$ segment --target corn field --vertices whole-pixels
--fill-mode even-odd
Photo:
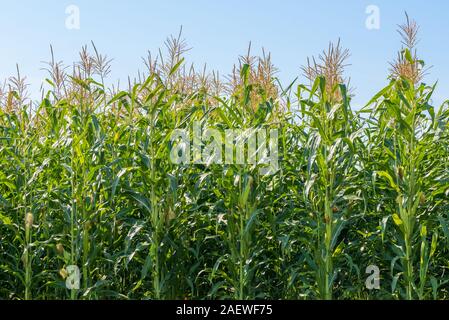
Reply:
[[[449,103],[434,107],[432,97],[436,85],[424,83],[427,70],[416,49],[418,25],[408,17],[399,30],[402,37],[397,60],[392,62],[386,85],[364,107],[350,107],[353,94],[345,70],[351,54],[339,42],[333,43],[320,55],[305,62],[302,68],[303,83],[296,81],[285,86],[280,83],[270,55],[253,56],[250,50],[240,58],[228,77],[186,64],[184,57],[188,48],[181,35],[168,38],[160,54],[144,58],[145,71],[124,85],[106,85],[112,62],[93,45],[82,48],[78,61],[71,66],[58,61],[52,49],[41,99],[37,103],[28,97],[26,80],[19,71],[0,88],[0,299],[295,299],[449,299]],[[246,140],[245,132],[255,128],[277,130],[277,151],[279,166],[273,174],[261,174],[262,164],[255,163],[173,163],[169,156],[175,144],[169,139],[175,129],[191,129],[196,123],[217,130],[224,136],[227,129],[242,131],[238,139]],[[80,288],[68,288],[69,266],[79,266]],[[378,287],[368,289],[370,270],[378,271]]]

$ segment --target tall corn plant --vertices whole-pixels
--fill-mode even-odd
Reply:
[[[250,70],[249,64],[244,64],[239,75],[244,79],[242,90],[246,91],[247,101],[236,98],[229,101],[219,100],[222,104],[216,112],[220,116],[219,122],[211,123],[214,127],[221,122],[229,129],[239,129],[241,134],[235,137],[226,137],[227,143],[235,141],[243,151],[245,159],[236,162],[238,150],[232,149],[232,154],[236,153],[235,159],[232,155],[232,164],[227,168],[216,164],[212,169],[216,177],[222,176],[221,183],[221,193],[225,200],[225,214],[216,212],[226,220],[226,230],[222,237],[228,252],[223,256],[218,258],[214,267],[211,272],[210,281],[220,279],[214,275],[218,273],[227,280],[219,284],[226,288],[226,284],[230,286],[229,290],[232,296],[237,299],[246,299],[254,297],[252,282],[254,274],[254,254],[252,245],[254,240],[254,229],[259,211],[257,207],[255,194],[256,184],[254,173],[257,169],[251,170],[248,160],[248,153],[247,144],[251,128],[247,116],[249,109],[249,87],[247,81]],[[231,188],[236,192],[227,192],[227,188]],[[211,287],[215,292],[218,288]],[[212,159],[217,155],[211,154]],[[220,266],[225,266],[224,271]],[[202,159],[207,163],[208,159]],[[223,131],[221,136],[225,136]]]
[[[308,211],[310,220],[309,226],[313,231],[310,241],[314,244],[312,266],[316,275],[317,294],[320,299],[333,299],[333,289],[337,276],[337,269],[334,265],[334,261],[341,253],[345,244],[339,238],[341,231],[346,227],[351,209],[351,202],[356,192],[352,190],[350,181],[355,175],[353,168],[355,161],[353,146],[357,133],[354,129],[353,115],[349,105],[350,98],[342,76],[345,60],[350,53],[341,49],[339,42],[337,45],[330,45],[328,51],[321,56],[322,65],[315,63],[304,68],[307,76],[313,81],[311,88],[300,86],[298,93],[302,117],[304,134],[303,146],[304,154],[308,162],[305,174],[304,189],[304,204]]]
[[[441,167],[438,159],[431,156],[434,149],[436,136],[433,130],[433,119],[429,119],[428,112],[434,115],[434,109],[429,103],[434,88],[423,85],[417,87],[405,79],[394,80],[382,93],[383,98],[376,108],[375,115],[378,125],[376,129],[384,141],[381,146],[384,155],[389,157],[377,162],[379,166],[376,174],[383,186],[378,188],[390,190],[391,202],[395,204],[391,209],[391,217],[401,236],[395,246],[395,251],[402,263],[402,272],[396,275],[393,281],[393,291],[398,277],[403,276],[406,299],[413,299],[417,293],[419,298],[423,298],[428,268],[430,261],[436,250],[438,235],[435,226],[436,215],[431,217],[437,208],[432,205],[432,194],[428,192],[436,182],[434,179],[441,174]],[[432,237],[430,252],[427,243],[427,230],[428,226],[435,230]],[[419,272],[419,284],[416,283],[416,272]],[[420,242],[422,247],[421,251],[417,250]],[[420,263],[416,264],[417,258]]]
[[[2,202],[2,223],[11,231],[17,235],[11,243],[24,250],[20,253],[19,249],[13,251],[11,264],[2,264],[2,270],[19,279],[24,289],[22,297],[27,300],[32,299],[33,295],[32,291],[34,283],[33,263],[37,257],[35,248],[39,246],[34,236],[35,217],[37,208],[33,203],[34,191],[31,176],[34,168],[32,161],[36,140],[33,136],[33,128],[30,121],[29,112],[31,105],[26,96],[26,87],[25,78],[21,77],[18,67],[17,76],[9,79],[9,89],[1,115],[3,125],[1,151],[4,158],[7,162],[2,162],[2,168],[1,173],[3,177],[2,182],[3,191]]]
[[[172,108],[176,108],[181,99],[179,95],[169,87],[168,83],[157,74],[153,72],[144,83],[134,85],[129,92],[121,92],[112,99],[126,104],[128,116],[127,122],[130,142],[134,146],[126,161],[130,166],[123,169],[116,179],[116,185],[120,180],[128,179],[130,183],[122,186],[120,192],[128,198],[133,206],[137,205],[144,214],[145,218],[136,223],[129,232],[127,237],[129,241],[139,233],[145,233],[145,237],[148,241],[148,255],[142,260],[140,276],[132,291],[135,291],[144,286],[150,281],[152,288],[150,292],[146,291],[149,298],[160,299],[177,296],[177,288],[170,284],[171,279],[176,276],[176,270],[169,269],[169,262],[173,253],[172,241],[170,235],[172,221],[179,213],[176,204],[178,200],[177,190],[178,178],[176,171],[169,158],[170,134],[180,120]],[[174,75],[182,63],[182,58],[171,69],[167,76]],[[144,226],[150,227],[149,232],[141,228]],[[132,259],[135,252],[127,259]]]
[[[389,213],[398,233],[393,233],[394,242],[392,247],[395,257],[391,260],[392,288],[393,293],[399,281],[403,285],[400,295],[410,299],[427,297],[429,284],[428,273],[438,245],[438,226],[437,219],[439,207],[434,201],[434,197],[443,191],[438,185],[443,171],[440,160],[434,156],[438,149],[440,134],[437,130],[443,120],[440,112],[437,117],[431,100],[435,87],[420,83],[423,75],[423,62],[417,58],[415,49],[417,28],[416,23],[407,18],[407,23],[402,26],[400,30],[405,47],[399,54],[399,58],[393,65],[391,83],[376,95],[368,105],[373,104],[371,119],[373,135],[379,149],[375,185],[377,189],[388,190],[385,196],[389,198],[384,209]],[[432,286],[435,286],[435,278],[431,278]],[[395,266],[399,259],[400,267]]]
[[[262,141],[257,130],[265,130],[267,140],[277,139],[270,136],[270,129],[279,128],[278,118],[282,118],[279,108],[278,96],[274,82],[271,63],[268,56],[264,56],[256,62],[248,50],[248,55],[240,58],[240,67],[233,72],[232,96],[225,100],[217,96],[218,106],[211,110],[211,115],[208,119],[211,126],[219,130],[227,146],[223,149],[227,152],[224,164],[209,167],[218,182],[219,196],[225,200],[217,212],[219,219],[226,227],[220,235],[226,245],[227,254],[218,258],[211,272],[210,281],[219,281],[211,287],[214,294],[219,289],[227,290],[226,294],[237,299],[248,299],[265,296],[257,287],[266,280],[266,272],[262,271],[263,256],[268,253],[268,241],[262,235],[267,232],[262,226],[269,215],[269,197],[265,190],[273,187],[272,181],[278,173],[274,172],[267,176],[261,174],[265,165],[260,160],[261,150],[268,148],[267,141]],[[223,129],[235,130],[233,136],[228,136]],[[228,143],[232,145],[231,149],[228,148]],[[263,73],[268,78],[263,78]],[[231,161],[227,158],[231,155]]]

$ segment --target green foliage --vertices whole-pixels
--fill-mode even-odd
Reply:
[[[184,59],[173,53],[172,59],[140,81],[130,84],[129,90],[110,92],[104,86],[104,74],[92,72],[85,66],[71,76],[58,77],[57,64],[52,63],[51,88],[36,108],[30,108],[18,90],[10,91],[0,103],[0,299],[257,299],[448,299],[449,215],[449,112],[446,103],[438,109],[432,106],[433,87],[396,77],[361,110],[355,113],[350,107],[351,97],[342,79],[318,74],[310,86],[298,85],[298,91],[292,94],[293,83],[284,91],[269,74],[263,78],[248,56],[235,76],[231,92],[216,92],[200,78],[184,75]],[[270,175],[261,175],[262,164],[175,164],[170,161],[171,135],[175,129],[191,129],[198,122],[204,127],[215,128],[224,136],[227,129],[245,130],[257,128],[278,129],[279,170]],[[78,265],[81,270],[81,285],[79,290],[65,288],[68,265]],[[381,271],[380,290],[367,290],[365,268],[377,265]],[[404,63],[417,63],[410,51],[405,51]],[[179,39],[172,39],[170,44],[179,44]],[[237,139],[248,139],[243,132]]]

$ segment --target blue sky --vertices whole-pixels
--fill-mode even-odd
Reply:
[[[110,80],[126,79],[127,75],[135,75],[138,69],[144,69],[141,60],[148,50],[156,51],[168,35],[177,33],[182,24],[185,37],[192,48],[187,57],[189,61],[201,65],[207,62],[209,68],[217,69],[222,74],[228,74],[239,55],[245,53],[248,43],[252,41],[253,53],[259,53],[262,47],[271,52],[273,60],[279,70],[279,77],[286,85],[300,74],[300,67],[305,63],[307,56],[319,54],[329,42],[341,38],[342,44],[351,50],[350,66],[347,71],[355,90],[354,107],[359,107],[387,83],[388,62],[394,58],[400,46],[399,36],[396,32],[397,24],[404,22],[404,10],[421,25],[419,54],[432,68],[426,82],[440,81],[434,100],[437,105],[449,97],[449,63],[447,58],[449,50],[449,2],[444,0],[425,1],[411,0],[356,0],[334,1],[329,0],[311,1],[294,0],[274,1],[240,1],[172,0],[156,1],[130,0],[126,1],[102,0],[42,0],[38,1],[26,0],[9,1],[1,0],[0,13],[0,28],[2,35],[0,49],[0,80],[14,74],[16,62],[32,86],[31,92],[36,92],[45,76],[42,62],[50,58],[49,45],[53,45],[57,59],[70,64],[76,59],[81,46],[93,40],[99,50],[114,59]],[[80,30],[70,30],[65,27],[66,9],[71,4],[80,8]],[[368,5],[377,5],[380,10],[380,30],[369,30],[364,26],[368,16],[365,11]]]

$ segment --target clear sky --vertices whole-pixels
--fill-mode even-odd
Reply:
[[[221,74],[228,74],[239,55],[245,53],[248,43],[252,41],[254,53],[259,53],[262,47],[271,52],[273,60],[279,71],[278,77],[286,84],[298,76],[307,56],[319,54],[331,40],[341,39],[343,45],[351,50],[350,66],[347,71],[355,90],[354,107],[359,107],[387,83],[388,62],[394,58],[400,46],[400,40],[396,30],[398,24],[404,22],[404,10],[421,25],[419,52],[428,65],[433,66],[426,80],[430,83],[438,80],[439,84],[434,100],[437,105],[449,97],[449,0],[422,1],[414,0],[313,0],[248,1],[178,0],[130,0],[126,1],[102,0],[20,0],[14,1],[0,0],[0,80],[14,74],[16,62],[36,93],[45,75],[42,62],[50,57],[49,44],[53,45],[57,59],[70,64],[77,59],[77,54],[82,45],[93,40],[99,50],[114,59],[111,80],[126,79],[127,75],[135,75],[138,69],[144,69],[141,58],[149,50],[156,51],[168,35],[177,33],[182,24],[184,35],[192,49],[188,55],[188,61],[200,64],[207,62],[208,67],[219,70]],[[66,27],[66,8],[70,5],[76,5],[80,11],[80,30],[71,30]],[[365,24],[368,15],[365,10],[370,4],[380,8],[380,29],[368,30]]]

